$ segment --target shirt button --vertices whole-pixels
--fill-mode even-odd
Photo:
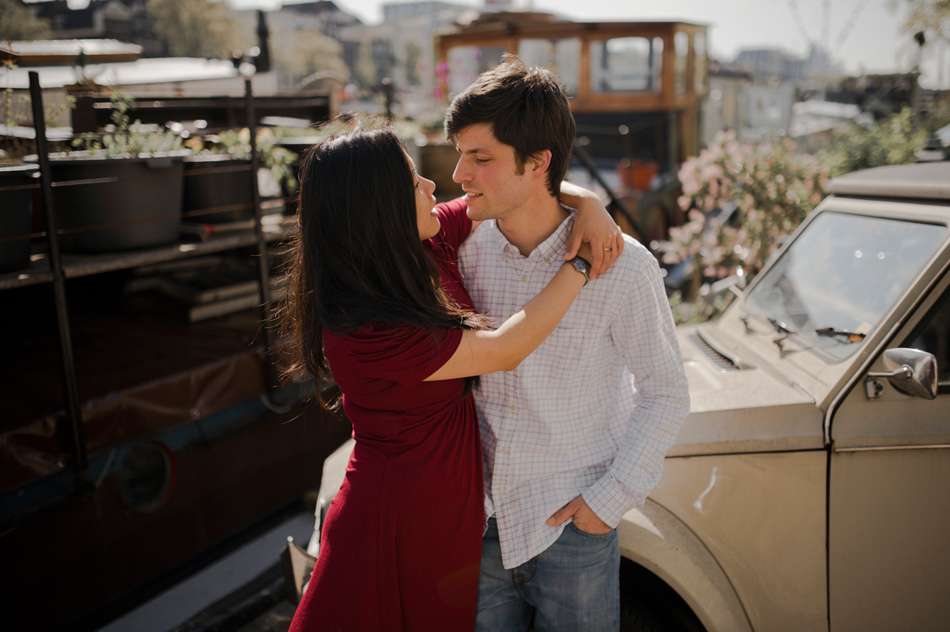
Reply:
[[[521,281],[523,282],[527,280],[526,275],[522,275],[521,277]]]
[[[514,412],[516,408],[516,406],[515,405],[511,405],[510,408],[511,411]]]
[[[549,257],[545,259],[545,262],[549,264],[551,263],[551,259]]]

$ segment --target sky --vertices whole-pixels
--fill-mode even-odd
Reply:
[[[806,56],[811,41],[823,45],[849,74],[901,72],[912,68],[919,50],[912,36],[901,32],[900,0],[896,0],[897,10],[891,10],[891,0],[595,0],[588,2],[573,0],[512,0],[513,9],[547,11],[580,21],[680,20],[708,24],[710,49],[713,56],[730,62],[741,48],[780,48],[798,56]],[[950,47],[931,45],[923,48],[921,83],[928,87],[950,87]],[[382,22],[382,0],[333,0],[339,7],[370,24]],[[456,4],[483,7],[483,0],[445,0]],[[276,0],[229,0],[235,6]]]
[[[903,19],[903,0],[588,0],[510,0],[512,10],[548,11],[576,21],[600,21],[679,20],[707,24],[711,56],[730,62],[742,48],[779,48],[799,57],[805,57],[812,42],[831,52],[832,57],[848,74],[905,72],[913,68],[920,54],[921,84],[928,88],[950,88],[950,45],[934,42],[920,48],[910,34],[902,32],[900,26]],[[382,4],[401,4],[405,0],[333,0],[339,7],[368,24],[379,24],[382,20]],[[225,0],[231,7],[275,9],[282,3],[303,0]],[[453,4],[483,8],[485,0],[444,0]],[[66,0],[71,7],[85,6],[89,0]]]

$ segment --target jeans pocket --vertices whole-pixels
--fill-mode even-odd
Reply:
[[[607,539],[616,531],[613,529],[603,533],[594,533],[586,531],[580,528],[572,521],[568,525],[574,532],[583,537],[593,539]]]

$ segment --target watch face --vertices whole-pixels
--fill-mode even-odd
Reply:
[[[584,260],[578,259],[574,259],[572,262],[574,268],[585,276],[585,285],[589,278],[589,267]]]

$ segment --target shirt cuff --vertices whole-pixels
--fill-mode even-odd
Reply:
[[[608,472],[581,495],[589,507],[602,521],[612,528],[617,528],[624,514],[634,508],[642,508],[649,493],[635,492],[631,495],[625,492],[617,479]]]

